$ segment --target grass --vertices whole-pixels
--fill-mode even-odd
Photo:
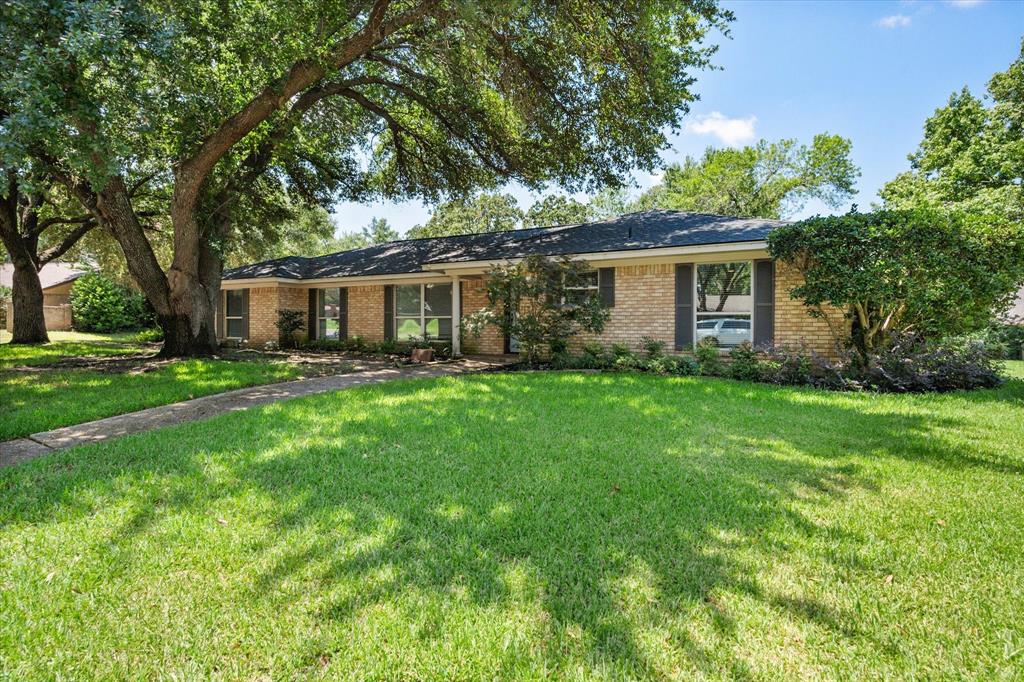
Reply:
[[[0,370],[0,441],[87,421],[249,386],[264,384],[298,378],[302,372],[292,365],[257,361],[190,360],[167,364],[143,373],[116,373],[79,369],[21,372]]]
[[[49,332],[50,343],[37,345],[9,345],[10,335],[5,331],[4,336],[0,338],[0,368],[16,366],[37,366],[55,363],[68,357],[104,357],[142,353],[151,349],[134,341],[136,332],[126,332],[111,334],[97,334],[77,332]]]
[[[585,678],[1022,678],[1024,665],[1024,381],[970,394],[899,396],[840,394],[715,380],[613,375],[519,373],[397,383],[305,398],[64,452],[0,472],[0,679],[93,678],[354,679]]]

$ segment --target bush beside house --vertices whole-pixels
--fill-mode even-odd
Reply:
[[[97,273],[89,273],[79,278],[71,293],[71,304],[75,330],[98,332],[104,333],[144,327],[152,325],[153,317],[141,293],[123,286],[109,278]]]

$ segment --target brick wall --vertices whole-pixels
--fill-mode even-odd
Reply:
[[[838,334],[845,335],[849,333],[849,322],[844,319],[843,311],[835,308],[828,308],[828,319],[810,317],[808,308],[801,301],[790,297],[790,290],[802,282],[802,277],[795,269],[783,263],[776,263],[775,312],[775,345],[804,345],[818,353],[831,357],[836,355],[836,342],[833,332],[833,328]]]
[[[260,346],[269,341],[278,341],[279,334],[276,325],[279,302],[279,286],[273,286],[254,288],[249,288],[249,332],[248,345],[255,346]]]
[[[675,312],[674,263],[616,267],[615,272],[615,304],[601,334],[582,334],[570,345],[576,349],[591,340],[606,346],[616,343],[624,344],[634,350],[640,350],[640,337],[648,336],[664,342],[666,350],[671,351],[674,344],[674,316]]]
[[[358,336],[369,342],[381,342],[384,338],[384,286],[380,285],[348,286],[348,336]]]
[[[647,336],[663,341],[667,350],[671,350],[674,344],[675,264],[667,263],[616,267],[614,305],[602,334],[582,334],[571,343],[575,350],[590,340],[607,347],[614,343],[621,343],[640,351],[640,337]],[[800,275],[793,269],[781,263],[776,265],[775,317],[775,344],[780,345],[804,344],[822,354],[835,355],[835,341],[828,320],[808,316],[807,309],[800,301],[791,299],[788,292],[800,282]],[[258,345],[278,340],[277,310],[285,308],[306,312],[308,308],[308,287],[275,285],[250,289],[250,345]],[[384,339],[383,319],[384,285],[362,285],[348,287],[349,334],[374,343]],[[504,339],[497,327],[489,326],[477,339],[463,334],[463,347],[466,352],[503,353]],[[463,280],[462,297],[463,314],[467,315],[486,306],[486,285],[483,279]],[[839,310],[832,309],[829,317],[838,333],[848,333],[849,325]]]
[[[462,334],[462,345],[463,351],[469,353],[500,354],[504,352],[504,338],[500,330],[496,326],[488,325],[478,337]],[[462,307],[463,315],[468,315],[487,306],[486,282],[482,279],[468,280],[462,280]]]

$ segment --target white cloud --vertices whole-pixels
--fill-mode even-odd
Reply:
[[[876,25],[883,28],[890,29],[905,27],[909,26],[911,23],[911,17],[903,14],[896,14],[894,15],[884,16],[876,21]]]
[[[757,120],[755,116],[750,116],[746,118],[728,118],[719,112],[714,111],[709,114],[697,117],[696,121],[688,122],[685,127],[686,132],[702,135],[713,135],[727,145],[734,146],[753,140],[755,136],[754,127]]]
[[[959,9],[967,9],[975,7],[982,4],[984,0],[947,0],[947,4]]]

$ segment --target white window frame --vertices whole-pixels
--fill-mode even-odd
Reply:
[[[565,292],[573,291],[592,292],[591,296],[596,297],[600,297],[600,274],[598,269],[585,270],[580,272],[581,275],[594,274],[594,284],[586,286],[567,286],[564,284],[565,278],[565,272],[562,273],[563,291],[561,302],[561,306],[574,305],[566,302]]]
[[[693,281],[692,286],[693,316],[692,343],[694,350],[698,342],[697,329],[698,322],[707,320],[698,320],[699,316],[710,317],[728,317],[738,315],[749,315],[750,325],[750,344],[756,338],[754,326],[754,298],[756,270],[753,260],[722,260],[724,261],[700,262],[693,263]],[[702,312],[698,310],[699,303],[698,292],[698,270],[700,266],[715,265],[723,265],[729,263],[747,263],[749,266],[751,309],[746,312],[741,311],[717,312]],[[721,354],[727,354],[734,346],[723,346],[718,349]]]
[[[321,340],[335,340],[339,341],[344,340],[341,335],[341,327],[340,323],[341,315],[341,293],[340,295],[341,287],[323,287],[317,289],[317,319],[316,328],[317,338]],[[338,315],[335,317],[325,316],[321,314],[324,310],[326,306],[325,301],[325,292],[329,289],[336,289],[338,292]],[[339,331],[337,339],[327,339],[326,335],[321,335],[321,320],[334,320],[338,322]]]
[[[243,336],[231,336],[229,333],[230,325],[230,321],[237,320],[244,330],[244,314],[236,316],[232,316],[228,314],[229,310],[229,297],[234,293],[238,294],[241,298],[243,307],[244,307],[244,293],[242,289],[227,289],[225,293],[224,307],[225,319],[224,329],[225,339],[239,340],[243,340]]]
[[[396,284],[392,308],[393,328],[394,338],[398,341],[408,341],[408,339],[399,339],[398,331],[400,324],[399,319],[416,319],[411,315],[398,315],[398,287],[420,286],[420,313],[418,318],[421,332],[426,333],[426,319],[452,320],[452,327],[454,323],[454,308],[451,315],[426,314],[426,289],[427,285],[440,286],[454,286],[450,282],[431,282],[431,283],[409,284]],[[431,337],[431,342],[442,343],[452,343],[452,337],[447,338],[439,337]],[[450,291],[448,299],[452,297]]]

